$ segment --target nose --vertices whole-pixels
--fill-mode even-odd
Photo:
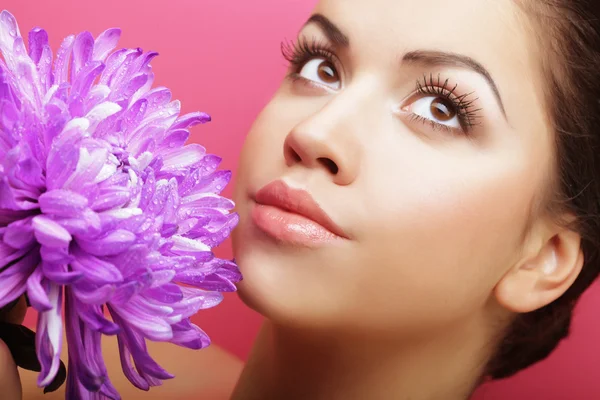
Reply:
[[[339,107],[334,104],[335,100],[331,100],[327,105],[298,124],[290,131],[284,142],[284,155],[286,163],[289,167],[299,166],[319,170],[328,175],[333,182],[339,185],[349,185],[358,177],[362,149],[357,130],[357,124],[352,123],[353,116],[348,112],[349,108]]]

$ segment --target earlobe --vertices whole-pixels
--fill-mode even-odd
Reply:
[[[533,254],[524,259],[508,272],[497,285],[494,292],[496,299],[501,305],[512,312],[525,313],[541,308],[562,296],[575,281],[581,270],[584,261],[581,249],[581,236],[572,230],[563,229],[550,238]]]

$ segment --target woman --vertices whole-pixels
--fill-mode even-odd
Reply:
[[[547,356],[567,333],[574,303],[600,272],[597,250],[600,240],[600,143],[599,124],[600,7],[591,0],[428,1],[426,5],[416,0],[322,0],[300,33],[297,43],[283,47],[291,71],[250,131],[241,158],[235,199],[242,220],[234,236],[234,251],[245,278],[239,289],[244,302],[268,318],[233,394],[232,399],[467,399],[482,380],[509,376]],[[194,379],[195,371],[176,371],[172,388]],[[160,363],[170,358],[168,348],[157,356]],[[206,353],[185,353],[201,362]],[[137,391],[123,398],[144,398]]]

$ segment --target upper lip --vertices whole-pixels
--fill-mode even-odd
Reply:
[[[256,193],[255,199],[258,204],[273,206],[305,217],[315,222],[339,237],[348,238],[346,234],[328,215],[318,204],[308,192],[303,190],[290,188],[285,182],[278,180],[265,186]]]

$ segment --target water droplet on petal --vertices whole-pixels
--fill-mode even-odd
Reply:
[[[11,36],[14,37],[16,36],[16,32],[15,30],[11,30],[10,33]]]

